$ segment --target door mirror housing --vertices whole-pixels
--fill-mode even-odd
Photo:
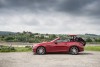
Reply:
[[[56,44],[57,44],[57,42],[53,42]]]

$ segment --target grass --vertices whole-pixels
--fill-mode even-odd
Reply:
[[[2,46],[2,48],[0,48],[0,52],[31,52],[32,51],[32,47],[28,46],[22,47],[10,47],[9,49],[9,46]],[[85,46],[85,50],[88,51],[100,51],[100,46]]]
[[[28,46],[22,47],[13,47],[5,46],[1,46],[0,48],[0,52],[27,52],[32,51],[32,47]]]
[[[28,48],[22,47],[15,47],[17,53],[18,52],[27,52],[32,51],[32,48]]]
[[[85,50],[88,51],[100,51],[100,46],[85,46]]]

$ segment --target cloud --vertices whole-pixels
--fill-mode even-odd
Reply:
[[[49,12],[53,11],[62,12],[69,13],[71,15],[85,15],[96,16],[100,16],[100,10],[99,6],[100,0],[8,0],[10,1],[6,0],[0,0],[0,8],[3,13],[3,11],[5,12],[9,12],[7,11],[12,12],[23,12],[21,13],[30,12],[36,12],[36,13],[44,11],[51,11]]]
[[[100,26],[100,10],[99,6],[100,1],[98,0],[8,0],[0,0],[0,30],[15,31],[23,31],[23,30],[35,32],[46,33],[77,33],[94,33],[99,34]]]
[[[58,8],[60,10],[67,12],[72,12],[73,13],[80,12],[81,9],[88,4],[90,4],[90,3],[95,1],[93,0],[65,0],[58,6],[61,6],[60,9]]]
[[[42,10],[40,11],[45,10],[49,10],[49,9],[54,7],[56,2],[58,1],[56,0],[8,0],[10,1],[6,0],[3,1],[1,0],[0,5],[1,3],[0,8],[3,9],[10,9],[19,10],[23,9],[21,10],[26,10],[35,11],[33,12],[37,11],[35,12]]]

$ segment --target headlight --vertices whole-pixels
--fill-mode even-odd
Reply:
[[[33,48],[37,46],[37,44],[36,44],[32,46],[34,47]]]

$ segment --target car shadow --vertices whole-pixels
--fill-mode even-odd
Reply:
[[[79,53],[78,55],[93,55],[93,53],[81,52],[83,53]]]
[[[68,53],[46,53],[48,54],[44,54],[47,55],[72,55]],[[78,54],[76,55],[93,55],[93,53],[82,52]]]

